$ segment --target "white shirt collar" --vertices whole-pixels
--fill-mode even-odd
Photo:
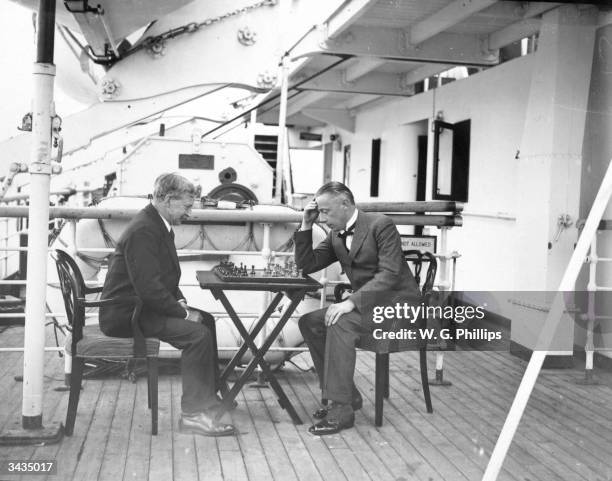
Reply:
[[[352,227],[356,222],[358,214],[358,210],[356,209],[355,209],[353,214],[346,224],[346,228],[342,231],[344,232]]]
[[[171,226],[168,222],[161,214],[156,208],[158,214],[162,220],[168,231],[169,233],[171,230]]]

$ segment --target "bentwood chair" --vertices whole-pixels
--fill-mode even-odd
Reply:
[[[364,335],[359,341],[357,347],[363,350],[375,353],[375,426],[381,426],[383,415],[383,398],[389,398],[389,357],[390,353],[415,350],[415,341],[390,340],[386,339],[382,340],[375,339],[372,335]],[[412,265],[416,282],[421,286],[421,274],[424,263],[428,264],[427,270],[422,283],[421,291],[424,305],[428,305],[430,301],[437,269],[437,262],[433,254],[416,250],[405,250],[404,256],[407,263]],[[421,381],[427,412],[432,414],[433,410],[430,394],[427,367],[427,350],[426,339],[421,339],[418,346],[419,353]],[[334,294],[336,303],[342,301],[344,293],[350,292],[350,284],[341,283],[335,287]],[[417,327],[422,328],[426,327],[426,319],[422,318],[417,321]]]
[[[139,325],[138,321],[143,302],[137,296],[127,296],[93,301],[85,299],[87,294],[100,292],[102,288],[90,288],[86,286],[79,268],[74,259],[64,251],[57,249],[54,254],[60,285],[71,333],[66,340],[66,350],[72,360],[69,400],[65,424],[65,434],[71,436],[73,432],[81,388],[84,365],[87,360],[101,360],[128,361],[138,359],[146,360],[147,369],[148,401],[152,416],[152,434],[156,436],[158,429],[158,363],[160,340],[153,338],[145,338]],[[98,324],[85,325],[85,309],[91,307],[99,307],[114,304],[126,304],[134,306],[131,321],[134,338],[122,338],[108,337],[100,331]]]

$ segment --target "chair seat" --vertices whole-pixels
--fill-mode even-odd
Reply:
[[[101,332],[98,325],[88,325],[83,327],[83,337],[77,344],[77,352],[79,357],[128,358],[133,356],[133,346],[134,342],[133,338],[124,338],[110,337]],[[159,352],[160,343],[159,339],[153,338],[145,338],[147,356],[152,357],[158,356]],[[70,334],[66,339],[66,352],[71,355],[72,336]]]

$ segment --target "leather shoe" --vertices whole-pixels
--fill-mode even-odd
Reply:
[[[323,407],[319,409],[312,413],[312,417],[316,419],[324,419],[327,415],[333,404],[328,405]],[[362,409],[363,403],[363,398],[359,393],[358,396],[353,397],[351,404],[353,411],[356,411]]]
[[[318,423],[311,426],[308,431],[312,434],[318,436],[335,434],[341,431],[341,430],[353,427],[355,418],[354,414],[351,410],[350,414],[346,414],[338,417],[332,417],[330,413],[330,419],[324,419]]]
[[[235,433],[235,427],[230,424],[224,424],[216,422],[212,417],[203,412],[192,414],[182,414],[179,423],[179,429],[181,433],[188,433],[214,437],[234,435]]]

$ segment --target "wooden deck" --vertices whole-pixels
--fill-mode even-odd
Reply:
[[[0,459],[58,460],[58,474],[47,479],[67,481],[167,480],[274,480],[281,481],[352,480],[427,480],[472,481],[480,480],[526,364],[506,353],[454,352],[445,355],[445,377],[454,384],[449,388],[432,387],[434,413],[427,415],[420,387],[416,352],[391,355],[391,399],[385,403],[383,427],[374,427],[373,357],[368,353],[359,353],[356,382],[365,397],[364,408],[356,415],[356,427],[337,435],[319,438],[308,434],[309,414],[316,406],[319,395],[314,375],[288,364],[278,377],[306,425],[294,426],[269,389],[245,388],[238,398],[240,405],[230,416],[241,433],[235,437],[215,439],[177,433],[181,390],[179,375],[163,375],[160,379],[160,414],[159,436],[152,436],[146,396],[146,380],[140,377],[136,383],[113,378],[86,381],[80,402],[74,436],[48,446],[0,448]],[[508,481],[612,480],[612,373],[595,371],[601,385],[584,387],[573,382],[582,376],[580,369],[542,371],[499,478]],[[13,379],[22,371],[22,353],[0,353],[0,425],[4,430],[21,423],[21,384]],[[65,415],[68,394],[53,389],[63,384],[63,361],[54,353],[48,353],[45,374],[44,421],[62,421]],[[0,336],[0,344],[5,345],[9,337],[19,338],[22,327],[11,327]],[[299,367],[310,367],[307,354],[294,358]],[[45,480],[39,475],[21,479]],[[0,479],[20,479],[4,475]]]

